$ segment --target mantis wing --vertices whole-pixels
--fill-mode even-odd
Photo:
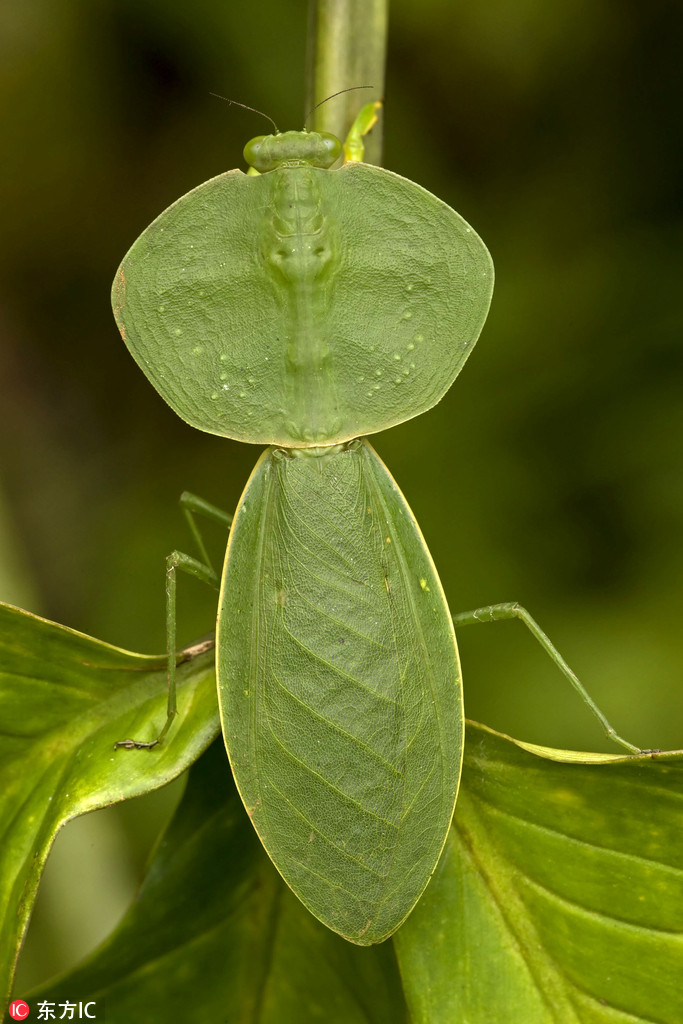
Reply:
[[[256,465],[239,504],[229,541],[220,602],[217,648],[220,705],[225,742],[240,793],[263,844],[284,879],[315,916],[351,941],[365,945],[386,939],[412,910],[435,868],[448,831],[458,788],[463,740],[463,718],[459,663],[449,611],[433,563],[411,512],[386,467],[366,441],[355,441],[333,454],[317,455],[267,450]]]

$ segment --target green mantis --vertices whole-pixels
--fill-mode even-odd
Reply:
[[[267,446],[250,477],[232,523],[220,588],[216,644],[218,693],[224,739],[239,792],[263,844],[288,884],[318,918],[351,941],[367,945],[390,936],[410,912],[434,871],[448,831],[457,794],[463,743],[462,685],[452,621],[438,577],[419,529],[397,485],[364,436],[421,414],[442,399],[470,353],[486,318],[493,285],[493,265],[483,242],[458,214],[419,186],[389,171],[352,160],[330,171],[342,148],[330,134],[304,131],[258,137],[244,148],[253,173],[227,172],[194,189],[159,216],[130,249],[116,276],[112,295],[116,320],[132,355],[162,396],[183,419],[200,430]],[[169,563],[169,717],[160,737],[166,737],[174,711],[175,568],[181,567],[217,586],[219,579],[207,563],[177,555]],[[459,622],[523,615],[510,604],[460,617]],[[368,105],[349,142],[355,157],[374,112]],[[193,513],[222,514],[190,497],[185,503],[196,538]],[[159,741],[122,744],[152,748]]]

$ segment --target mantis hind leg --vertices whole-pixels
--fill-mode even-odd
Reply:
[[[479,608],[473,611],[460,613],[452,616],[453,623],[456,628],[470,624],[518,619],[526,626],[548,655],[565,676],[600,723],[605,731],[606,736],[632,753],[638,754],[647,752],[623,739],[612,726],[606,717],[592,699],[576,675],[561,655],[550,639],[525,608],[516,602],[508,602]]]
[[[168,695],[166,721],[156,739],[149,741],[126,739],[115,743],[114,748],[135,749],[152,749],[164,740],[177,714],[176,682],[175,675],[177,665],[207,649],[207,643],[200,643],[180,652],[176,652],[176,603],[177,571],[181,570],[218,590],[220,586],[220,579],[213,567],[200,531],[195,520],[195,515],[201,515],[229,528],[233,517],[190,492],[183,492],[180,498],[180,505],[199,551],[202,561],[175,550],[166,557],[166,639]]]

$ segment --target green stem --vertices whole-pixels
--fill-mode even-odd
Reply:
[[[307,113],[318,103],[340,90],[361,86],[373,87],[362,91],[344,93],[315,110],[308,120],[307,127],[331,132],[343,140],[361,106],[371,101],[383,99],[388,15],[388,0],[310,0],[307,63]],[[382,133],[379,124],[367,139],[365,160],[380,166],[382,157]]]

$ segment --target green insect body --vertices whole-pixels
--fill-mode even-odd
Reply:
[[[160,393],[182,418],[199,429],[253,443],[298,447],[331,445],[381,430],[424,412],[444,396],[474,345],[488,310],[493,278],[491,260],[482,242],[458,214],[421,187],[386,170],[352,161],[333,171],[304,163],[294,164],[290,161],[256,177],[232,170],[195,188],[158,217],[133,246],[117,274],[113,296],[114,314],[134,357]],[[296,139],[316,134],[288,132],[281,135],[287,157]]]
[[[320,920],[355,943],[368,944],[388,937],[408,915],[430,878],[446,838],[457,794],[463,741],[461,681],[452,623],[442,588],[418,526],[389,472],[363,436],[416,416],[439,401],[463,365],[486,318],[493,281],[491,258],[478,236],[452,209],[415,184],[383,169],[354,162],[329,170],[341,150],[338,140],[322,133],[290,132],[253,140],[244,151],[258,175],[230,171],[196,188],[160,215],[133,245],[114,279],[113,302],[117,323],[134,357],[166,401],[191,425],[210,432],[270,446],[259,460],[238,505],[227,548],[218,612],[217,675],[223,734],[238,789],[264,846],[287,883]]]
[[[363,943],[380,941],[397,927],[421,894],[436,864],[449,826],[458,785],[463,734],[459,664],[450,617],[436,572],[415,520],[387,469],[366,441],[354,441],[325,456],[269,449],[258,462],[241,500],[230,537],[219,609],[218,674],[223,731],[240,792],[265,846],[281,873],[310,909],[336,931]]]

